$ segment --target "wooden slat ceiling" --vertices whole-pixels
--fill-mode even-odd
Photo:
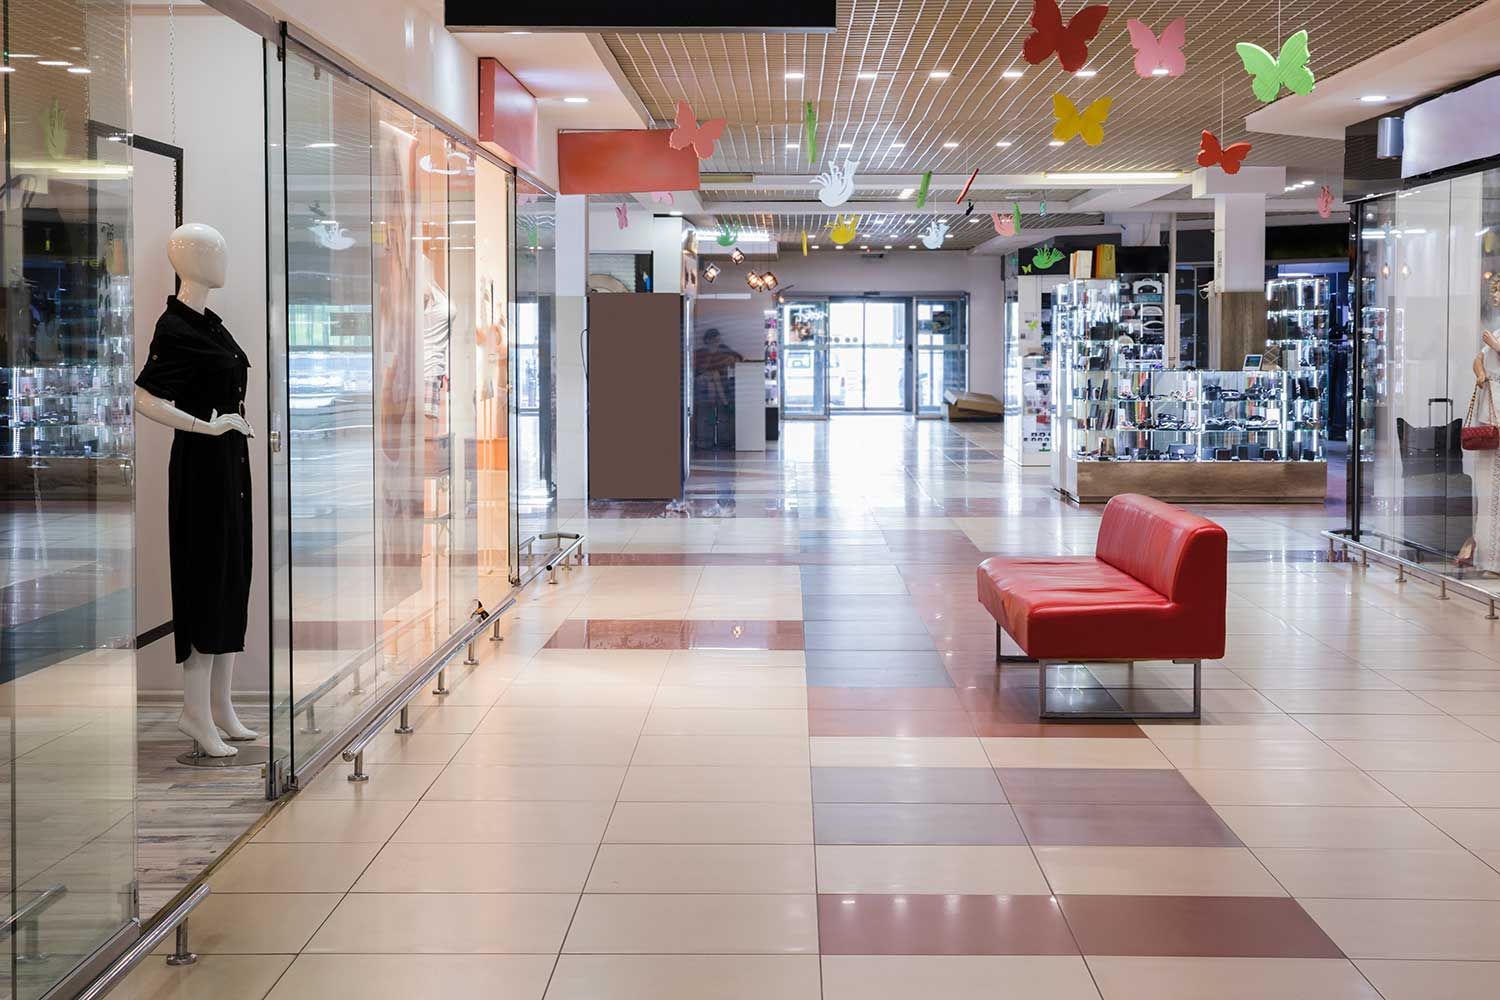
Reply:
[[[699,119],[727,116],[729,126],[704,172],[815,173],[801,148],[803,101],[812,100],[818,112],[820,156],[858,161],[860,176],[882,173],[1026,173],[1044,171],[1192,170],[1202,129],[1212,129],[1225,143],[1248,138],[1255,146],[1247,162],[1337,173],[1343,145],[1337,141],[1246,133],[1243,118],[1259,106],[1233,45],[1251,40],[1275,52],[1282,39],[1301,28],[1309,30],[1313,71],[1326,77],[1473,7],[1483,0],[1333,0],[1303,5],[1261,0],[1147,0],[1114,6],[1090,49],[1091,79],[1067,75],[1054,60],[1032,67],[1021,58],[1021,43],[1029,32],[1030,0],[839,0],[839,30],[832,34],[606,34],[605,40],[658,127],[670,127],[678,99],[688,99]],[[1158,32],[1178,15],[1187,17],[1187,74],[1177,78],[1136,77],[1126,21],[1138,17]],[[1062,91],[1081,107],[1106,94],[1114,98],[1103,145],[1090,148],[1078,140],[1051,148],[1052,93]],[[706,201],[811,199],[809,192],[715,192]],[[1081,9],[1079,0],[1064,0],[1064,19]],[[796,229],[828,216],[826,211],[783,229]],[[1006,70],[1022,70],[1020,79],[1004,79]],[[932,79],[931,71],[948,71],[946,79]]]

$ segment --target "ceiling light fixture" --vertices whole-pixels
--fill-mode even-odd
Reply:
[[[816,250],[820,249],[820,245],[814,244],[810,246],[810,249],[815,250]]]
[[[796,150],[800,149],[800,145],[794,142],[790,142],[785,144],[785,149],[790,150]]]
[[[680,210],[669,210],[669,215],[673,217],[681,217],[684,213]]]
[[[804,73],[801,71],[787,71],[784,75],[784,79],[793,81],[804,79]]]
[[[886,244],[882,249],[889,250],[893,249],[893,246],[889,244]]]
[[[1008,148],[1012,146],[1013,142],[1009,140],[1000,140],[995,143],[996,148]]]
[[[843,149],[849,149],[853,147],[853,142],[843,142],[838,144],[838,148]]]
[[[709,283],[713,283],[722,271],[716,263],[711,262],[702,270],[702,277]]]
[[[1096,76],[1098,72],[1096,69],[1089,68],[1085,68],[1076,71],[1074,75],[1079,78],[1091,78]]]
[[[88,67],[78,66],[67,67],[67,73],[78,75],[86,75],[91,74],[92,70]]]
[[[873,72],[861,72],[857,74],[857,80],[873,80],[877,78],[877,74]]]
[[[914,188],[907,187],[902,189],[898,197],[901,199],[909,199],[916,193]]]
[[[913,250],[917,249],[917,246],[913,244],[914,245],[908,245],[906,249]]]
[[[946,70],[933,70],[928,73],[929,79],[948,79],[951,75],[950,71]]]
[[[1055,139],[1049,141],[1048,145],[1051,147],[1060,147],[1064,145],[1064,141]]]
[[[1370,95],[1363,95],[1358,99],[1362,103],[1366,103],[1370,104],[1381,103],[1388,101],[1389,97],[1385,95],[1368,94]]]
[[[890,144],[890,148],[895,149],[899,149],[904,148],[905,144],[902,142],[897,141]]]
[[[16,53],[14,52],[9,54],[8,58],[12,60],[27,60],[40,58],[37,53]]]
[[[70,61],[62,60],[39,60],[38,65],[50,67],[66,67],[71,65]]]
[[[338,144],[333,142],[317,142],[306,144],[304,148],[309,149],[330,149],[337,148]]]
[[[1019,79],[1024,75],[1024,71],[1017,69],[1009,69],[1001,73],[1002,78],[1010,80]]]
[[[1151,75],[1157,77],[1165,76],[1169,75],[1169,71],[1166,67],[1158,66],[1151,71]]]
[[[953,149],[958,147],[959,143],[955,141],[948,141],[943,143],[943,147],[947,149]]]
[[[1106,172],[1044,172],[1040,175],[1048,181],[1065,182],[1102,182],[1106,183],[1136,181],[1165,181],[1186,180],[1180,172],[1170,171],[1128,171]]]
[[[585,96],[567,96],[563,98],[563,103],[574,104],[585,104],[589,103],[589,98]]]

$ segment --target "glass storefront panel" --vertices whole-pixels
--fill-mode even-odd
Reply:
[[[946,299],[916,299],[916,389],[919,414],[936,414],[941,412],[946,391],[965,392],[968,386],[968,357],[966,300],[962,298]]]
[[[8,747],[0,820],[6,902],[16,925],[4,938],[3,996],[38,998],[121,931],[135,915],[135,601],[132,384],[131,207],[128,88],[128,5],[115,0],[13,0],[0,11],[0,28],[6,40],[0,197],[0,263],[3,267],[3,336],[0,340],[0,530],[5,573],[0,628],[0,704]]]
[[[556,549],[557,543],[540,537],[559,531],[557,492],[557,403],[555,391],[558,370],[555,289],[556,197],[523,178],[515,184],[515,280],[511,327],[510,369],[514,386],[510,397],[513,449],[513,479],[511,564],[513,577],[518,579],[545,565],[547,551]]]

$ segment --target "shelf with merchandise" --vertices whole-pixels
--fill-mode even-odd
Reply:
[[[0,368],[0,382],[7,403],[0,413],[0,456],[33,458],[129,459],[134,437],[130,406],[134,391],[132,369],[124,363],[93,365],[63,363]]]

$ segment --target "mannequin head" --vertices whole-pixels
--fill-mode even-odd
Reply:
[[[168,241],[168,258],[174,269],[182,279],[184,286],[193,285],[205,290],[224,286],[227,272],[227,245],[223,236],[210,226],[197,223],[187,223],[175,229]]]

